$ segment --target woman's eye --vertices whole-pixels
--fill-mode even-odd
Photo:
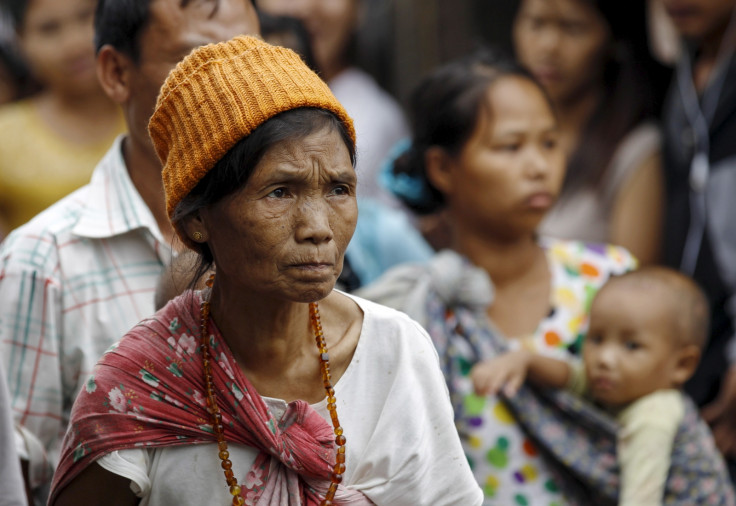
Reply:
[[[513,153],[519,151],[521,145],[517,143],[508,143],[510,144],[505,144],[499,145],[497,149],[504,152]]]
[[[586,33],[587,29],[586,25],[582,23],[576,22],[565,22],[567,23],[562,23],[562,27],[565,32],[569,35],[574,36],[578,36]]]
[[[551,139],[544,141],[543,145],[546,150],[553,150],[557,147],[558,143],[556,139]]]
[[[283,188],[279,188],[275,189],[268,194],[269,197],[279,198],[283,198],[287,195],[287,191],[286,188],[281,187]]]
[[[529,29],[536,31],[540,30],[544,27],[545,23],[544,19],[540,17],[528,15],[526,18],[526,24]]]
[[[339,185],[335,187],[334,187],[332,191],[333,194],[338,195],[349,195],[350,193],[349,187],[346,185]]]

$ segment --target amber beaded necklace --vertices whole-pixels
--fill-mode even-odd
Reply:
[[[214,384],[210,364],[209,343],[207,337],[207,324],[210,314],[210,307],[209,300],[203,300],[201,307],[201,317],[200,328],[203,359],[204,376],[206,389],[206,400],[219,450],[219,456],[226,480],[233,498],[232,504],[236,506],[243,505],[244,501],[238,481],[232,470],[232,463],[229,459],[229,454],[224,436],[224,428],[222,424],[222,416],[217,405]],[[345,446],[346,440],[339,422],[336,407],[335,392],[331,384],[331,378],[329,370],[329,356],[321,325],[319,310],[317,303],[310,303],[310,318],[320,356],[323,384],[327,394],[327,407],[330,414],[336,437],[335,441],[337,446],[336,462],[330,477],[332,482],[320,506],[333,506],[332,501],[345,471]],[[207,284],[211,286],[211,279]]]

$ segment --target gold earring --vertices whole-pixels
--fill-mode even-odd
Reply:
[[[194,231],[192,235],[194,241],[200,242],[203,238],[203,234],[201,232],[197,231]]]

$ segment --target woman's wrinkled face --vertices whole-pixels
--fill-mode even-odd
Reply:
[[[610,33],[606,21],[587,0],[522,0],[514,22],[513,31],[514,46],[518,59],[539,80],[556,103],[574,100],[592,87],[602,85],[603,72],[610,48]]]
[[[344,253],[357,223],[356,176],[348,150],[339,133],[330,126],[302,138],[286,140],[276,144],[266,152],[243,188],[202,212],[202,218],[218,271],[218,283],[225,283],[256,296],[299,302],[310,302],[320,300],[329,294],[342,270]]]
[[[558,141],[557,123],[547,100],[538,86],[528,79],[517,76],[505,76],[495,81],[487,91],[480,118],[473,134],[458,155],[453,158],[445,187],[440,189],[446,196],[455,222],[477,234],[511,238],[533,233],[541,219],[557,198],[564,173],[565,158]]]
[[[19,33],[19,42],[24,57],[38,79],[44,84],[73,93],[82,93],[99,87],[95,67],[95,53],[93,39],[93,18],[96,2],[92,0],[30,0],[24,22]]]
[[[343,61],[347,46],[358,22],[358,9],[357,0],[259,0],[258,5],[260,9],[271,14],[291,16],[300,19],[304,24],[309,34],[315,61],[320,70],[329,74],[323,77],[329,80],[333,77],[333,73],[347,62]]]

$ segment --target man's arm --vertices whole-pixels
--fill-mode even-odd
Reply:
[[[50,480],[55,462],[50,462],[48,451],[58,444],[63,430],[63,394],[60,357],[62,309],[58,282],[46,266],[56,266],[55,254],[49,254],[49,243],[37,237],[10,236],[0,251],[0,351],[7,380],[10,404],[16,428],[16,448],[28,470],[28,487],[34,488]]]

